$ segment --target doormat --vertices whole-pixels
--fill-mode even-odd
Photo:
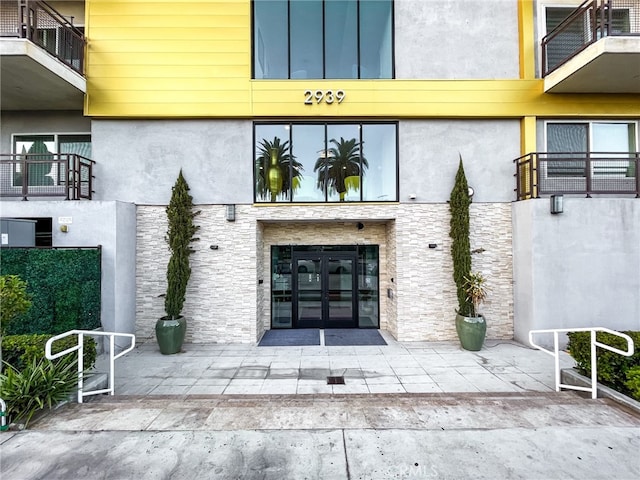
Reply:
[[[319,329],[272,329],[265,332],[258,345],[259,346],[297,346],[320,345],[320,338]]]
[[[386,341],[382,337],[377,329],[325,329],[324,332],[325,346],[353,346],[376,345],[387,345]]]

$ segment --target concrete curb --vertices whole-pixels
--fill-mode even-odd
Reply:
[[[631,409],[638,414],[640,414],[640,402],[637,401],[613,389],[598,383],[597,393],[599,398],[603,397],[611,399]],[[591,384],[591,379],[581,374],[576,369],[561,369],[561,383],[572,385],[589,387]]]

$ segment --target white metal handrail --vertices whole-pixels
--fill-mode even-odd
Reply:
[[[105,332],[89,330],[72,330],[50,338],[47,342],[45,348],[45,356],[50,360],[58,358],[78,350],[78,403],[82,403],[85,396],[107,393],[114,396],[114,368],[115,360],[129,352],[135,347],[135,334],[111,332]],[[84,340],[84,335],[95,336],[109,336],[109,370],[108,374],[109,382],[109,388],[85,392],[83,389],[84,381],[84,368],[83,364]],[[52,345],[55,341],[72,335],[78,335],[78,344],[55,354],[52,354],[51,349]],[[132,344],[126,349],[115,355],[115,336],[120,337],[128,337]]]
[[[555,365],[555,379],[556,391],[560,391],[560,388],[591,392],[592,399],[597,398],[597,362],[596,347],[600,347],[618,354],[625,356],[630,356],[634,354],[634,343],[632,338],[623,333],[603,327],[586,327],[584,328],[552,329],[540,330],[533,330],[529,331],[529,341],[532,346],[554,357]],[[560,378],[558,333],[578,332],[587,331],[591,332],[591,387],[584,387],[572,385],[562,384]],[[617,336],[626,339],[627,343],[627,350],[623,351],[609,345],[601,343],[596,340],[596,332],[606,332]],[[549,350],[537,344],[533,340],[534,334],[543,334],[546,333],[553,333],[554,337],[554,351]]]

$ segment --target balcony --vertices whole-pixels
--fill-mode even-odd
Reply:
[[[24,201],[34,197],[53,198],[61,198],[67,200],[77,200],[86,199],[91,200],[93,191],[93,166],[95,162],[82,156],[74,154],[49,154],[0,154],[0,197],[21,197]]]
[[[84,76],[85,40],[82,31],[72,25],[67,19],[44,2],[21,0],[1,0],[0,5],[0,75],[2,79],[0,101],[3,110],[82,110],[86,90],[86,80]]]
[[[544,91],[548,93],[640,93],[640,0],[587,0],[546,36],[542,39],[542,75],[544,79]]]
[[[640,178],[638,174],[640,165],[640,152],[624,153],[603,153],[599,152],[581,153],[540,153],[536,152],[525,155],[514,160],[516,167],[516,188],[517,200],[557,194],[580,194],[590,197],[597,194],[626,196],[631,194],[640,199]]]

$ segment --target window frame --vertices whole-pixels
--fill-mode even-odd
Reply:
[[[326,33],[325,29],[326,21],[325,17],[326,5],[327,0],[320,0],[322,3],[322,49],[323,53],[322,64],[322,78],[292,78],[291,63],[291,25],[290,10],[291,0],[287,0],[287,78],[256,78],[256,63],[260,60],[256,58],[256,54],[260,57],[265,48],[264,39],[260,35],[258,45],[256,45],[256,33],[255,4],[257,0],[251,0],[251,80],[356,80],[369,80],[392,79],[396,79],[395,62],[395,0],[389,0],[390,4],[390,27],[391,31],[390,36],[390,54],[391,68],[390,77],[362,77],[361,53],[360,48],[361,41],[360,14],[360,10],[361,0],[357,0],[356,13],[357,26],[356,43],[357,68],[358,74],[356,78],[350,77],[326,77],[326,46],[325,37]]]
[[[47,132],[25,133],[23,132],[11,134],[11,150],[14,156],[22,155],[22,153],[17,151],[17,137],[53,137],[54,151],[50,152],[53,155],[60,154],[60,147],[61,137],[84,136],[88,137],[90,144],[92,139],[92,133],[86,132]],[[64,179],[60,177],[63,173],[58,171],[58,164],[56,160],[52,160],[52,171],[56,170],[51,177],[54,182],[53,186],[60,186],[65,184]],[[16,184],[17,175],[22,175],[21,163],[15,162],[11,171],[11,187],[19,187],[21,183]],[[30,188],[37,188],[39,185],[30,185]],[[48,174],[44,176],[50,176]]]
[[[636,151],[639,149],[640,134],[639,130],[640,124],[640,120],[636,119],[568,119],[545,119],[543,123],[543,142],[544,148],[543,150],[548,156],[554,152],[549,152],[548,137],[549,124],[576,124],[587,125],[587,150],[584,152],[572,152],[576,154],[584,154],[592,159],[597,160],[597,157],[591,157],[591,154],[606,153],[617,153],[615,152],[602,152],[593,150],[593,128],[594,124],[611,124],[634,125],[634,139]],[[618,168],[612,166],[610,171],[603,169],[597,172],[592,171],[591,174],[596,175],[617,176],[621,175]],[[551,175],[547,166],[544,172],[545,178],[555,178],[563,175]],[[584,178],[584,176],[568,175],[567,178]],[[636,153],[629,146],[627,154]],[[578,162],[582,157],[577,157]]]
[[[399,199],[399,122],[395,120],[350,120],[328,121],[320,119],[308,120],[283,120],[253,121],[252,165],[253,177],[253,204],[280,206],[294,204],[306,204],[321,205],[340,204],[397,203]],[[390,200],[363,200],[363,188],[364,182],[359,186],[360,200],[341,202],[337,200],[329,200],[329,189],[324,189],[324,201],[312,201],[306,200],[300,201],[294,200],[294,196],[289,194],[287,200],[272,202],[258,199],[257,191],[256,152],[258,147],[256,131],[258,127],[264,125],[288,126],[289,137],[285,140],[290,142],[289,151],[293,142],[293,126],[302,125],[314,125],[323,127],[323,136],[322,140],[326,147],[329,140],[327,136],[328,127],[343,125],[355,126],[378,125],[389,125],[394,127],[395,132],[395,197]],[[358,141],[362,142],[362,128],[360,128],[360,137]]]

